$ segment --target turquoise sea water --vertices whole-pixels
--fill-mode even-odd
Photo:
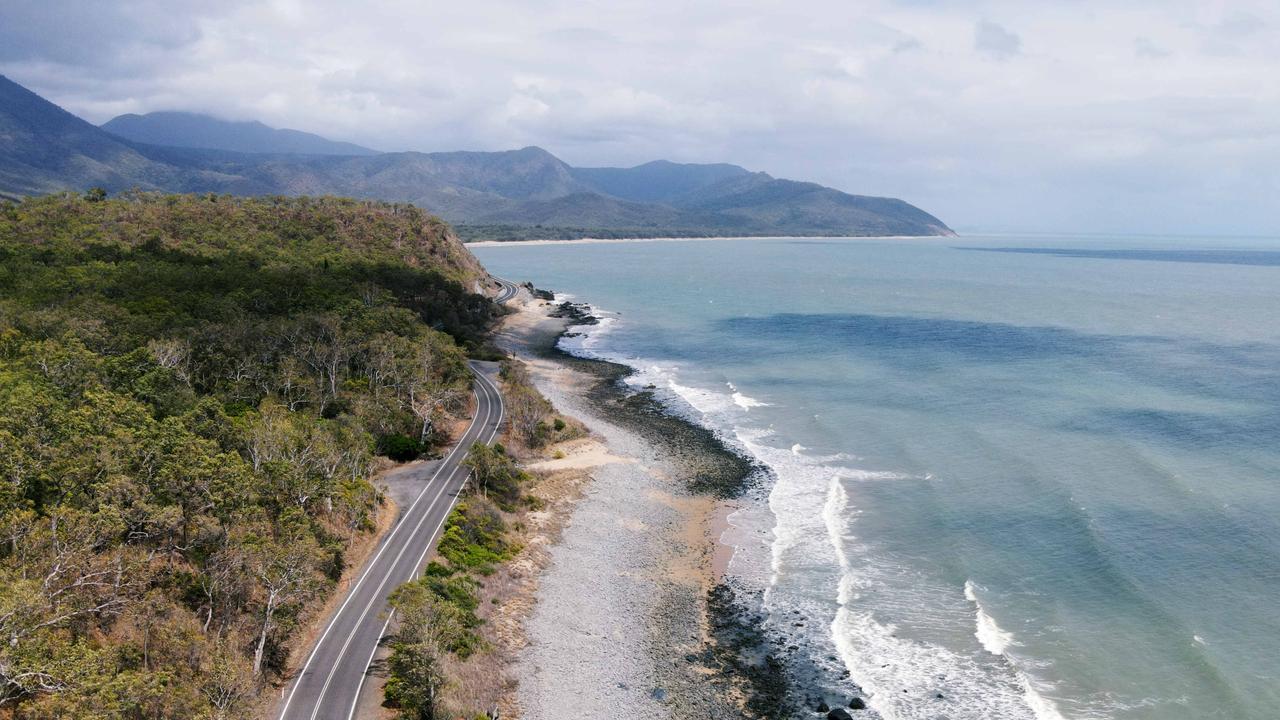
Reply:
[[[632,363],[676,405],[761,459],[773,470],[771,484],[733,520],[742,549],[733,570],[766,586],[772,629],[796,635],[813,665],[847,671],[886,718],[1274,718],[1280,715],[1280,242],[1266,240],[1003,236],[916,240],[735,240],[485,247],[474,251],[492,272],[589,301],[610,319],[570,342],[584,350]]]

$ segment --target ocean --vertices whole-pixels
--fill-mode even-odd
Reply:
[[[473,250],[491,272],[589,302],[605,320],[564,341],[570,350],[625,362],[639,371],[632,383],[656,386],[673,409],[709,426],[769,467],[769,477],[732,518],[733,574],[764,589],[770,631],[792,637],[808,662],[860,685],[882,718],[1269,719],[1280,714],[1280,241],[1242,238],[966,236],[923,239],[757,239],[485,246]]]

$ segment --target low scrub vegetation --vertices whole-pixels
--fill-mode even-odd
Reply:
[[[551,443],[569,440],[585,435],[585,430],[581,424],[556,414],[551,404],[531,383],[527,369],[519,360],[506,359],[501,366],[501,378],[503,382],[503,394],[513,435],[528,448],[535,449]]]
[[[479,593],[504,563],[511,561],[522,549],[512,538],[522,529],[520,513],[544,509],[544,501],[528,492],[536,479],[521,468],[511,450],[500,443],[475,443],[464,462],[472,470],[465,495],[448,518],[433,560],[421,578],[401,586],[393,603],[400,615],[399,628],[390,645],[389,679],[385,687],[386,703],[406,719],[485,716],[456,699],[460,688],[459,673],[471,672],[467,659],[490,650],[485,641]],[[587,430],[578,422],[560,415],[535,388],[524,365],[510,358],[503,360],[501,374],[503,395],[509,423],[507,438],[526,450],[583,436]],[[502,681],[501,675],[484,680],[493,685],[485,692],[467,686],[469,697],[498,695]]]
[[[538,506],[539,500],[525,493],[533,478],[518,467],[501,444],[474,444],[465,463],[473,469],[467,495],[451,512],[437,547],[437,557],[428,566],[422,578],[404,585],[397,592],[397,610],[407,603],[413,610],[400,618],[400,629],[391,643],[392,657],[385,693],[388,704],[399,709],[404,718],[450,717],[442,692],[448,686],[444,656],[451,654],[460,661],[486,649],[480,633],[478,590],[499,565],[510,560],[522,549],[510,539],[510,515],[525,507]],[[451,628],[446,639],[428,647],[418,639],[442,622]],[[421,689],[422,678],[429,677],[434,689],[429,693],[407,693],[402,689],[412,684]]]

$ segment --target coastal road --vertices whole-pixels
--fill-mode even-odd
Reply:
[[[493,300],[501,305],[516,296],[519,291],[519,287],[513,283],[502,278],[493,275],[489,276],[501,286],[498,294]]]
[[[470,361],[476,404],[474,419],[451,451],[446,456],[366,564],[285,693],[279,720],[351,720],[355,718],[369,670],[391,620],[385,600],[399,584],[415,578],[439,537],[443,525],[470,473],[461,463],[475,441],[492,442],[500,430],[504,415],[503,401],[493,377],[497,364]],[[512,292],[498,301],[503,302],[515,294],[515,286],[501,281]]]

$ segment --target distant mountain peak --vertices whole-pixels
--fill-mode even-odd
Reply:
[[[519,236],[539,225],[538,232],[662,235],[951,235],[943,222],[902,200],[852,195],[816,184],[777,179],[730,164],[691,164],[659,160],[628,168],[574,168],[539,146],[499,152],[382,153],[291,130],[276,130],[255,121],[233,122],[191,113],[157,113],[120,116],[99,129],[0,75],[0,196],[24,195],[101,187],[112,192],[134,187],[175,192],[214,192],[238,195],[339,195],[414,203],[452,222]]]
[[[112,119],[102,126],[104,130],[130,141],[154,145],[260,154],[287,154],[364,156],[378,154],[375,150],[350,143],[334,141],[311,133],[288,129],[275,129],[255,120],[245,121],[230,121],[199,113],[176,111],[158,111],[145,114],[125,114]]]

